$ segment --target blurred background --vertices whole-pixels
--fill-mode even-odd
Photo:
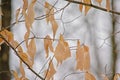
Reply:
[[[59,27],[56,34],[56,39],[59,39],[59,35],[62,33],[66,41],[68,41],[71,50],[72,56],[72,57],[66,60],[62,63],[62,65],[57,68],[56,67],[57,72],[54,76],[54,80],[63,80],[65,76],[72,72],[75,72],[75,64],[76,64],[75,60],[76,44],[78,39],[80,40],[81,44],[84,44],[88,46],[90,51],[91,69],[92,74],[96,76],[96,80],[103,80],[102,76],[100,75],[105,74],[112,80],[115,73],[120,73],[120,43],[120,24],[119,15],[99,10],[91,7],[86,16],[84,15],[84,11],[80,13],[79,6],[79,5],[74,3],[70,3],[67,7],[68,2],[64,0],[37,0],[37,1],[34,7],[35,11],[35,21],[32,27],[32,31],[35,35],[40,37],[43,38],[47,35],[53,36],[52,31],[51,25],[46,23],[46,19],[40,16],[45,15],[45,10],[44,5],[45,1],[49,2],[50,4],[54,5],[55,11],[59,11],[58,12],[54,14]],[[14,34],[14,38],[19,42],[23,41],[26,30],[24,22],[19,22],[18,24],[12,25],[15,21],[16,16],[16,11],[18,8],[22,8],[23,4],[23,0],[1,0],[1,9],[3,14],[1,17],[2,27],[0,28],[4,28],[10,26],[12,27],[8,30],[11,30]],[[19,59],[14,53],[6,44],[2,44],[1,46],[0,57],[0,80],[14,80],[13,76],[11,75],[10,71],[13,70],[17,71],[19,74]],[[37,72],[41,70],[43,66],[46,62],[44,47],[43,40],[41,39],[36,39],[37,44],[37,53],[35,57],[35,61],[33,69]],[[120,0],[110,0],[111,10],[119,12],[120,10]],[[73,74],[75,75],[68,76],[65,80],[83,80],[83,74]],[[34,77],[36,77],[25,65],[26,76],[31,80],[40,80]],[[106,0],[102,0],[101,7],[105,8],[106,6]],[[92,0],[92,3],[99,6],[99,4],[95,1],[97,0]],[[25,43],[21,44],[25,51]],[[57,41],[56,40],[53,44],[54,47],[57,43]],[[23,21],[24,18],[19,19]],[[29,0],[29,4],[30,2],[32,0]]]

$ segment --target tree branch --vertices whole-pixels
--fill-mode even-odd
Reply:
[[[0,33],[0,38],[2,38],[11,49],[12,47],[12,49],[16,54],[19,58],[21,60],[22,60],[23,63],[27,66],[30,71],[31,71],[38,77],[42,80],[45,80],[42,76],[38,75],[27,63],[21,58],[16,50],[4,37],[4,35],[3,37]]]
[[[77,4],[82,4],[83,5],[92,7],[103,11],[109,12],[115,14],[120,15],[120,12],[115,11],[111,10],[107,11],[107,9],[105,8],[100,7],[93,4],[89,4],[77,1],[69,0],[64,0],[66,1]]]

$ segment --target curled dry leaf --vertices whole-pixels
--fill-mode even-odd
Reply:
[[[90,61],[89,48],[88,47],[84,45],[82,46],[80,46],[80,42],[78,40],[77,45],[76,58],[77,63],[76,68],[77,69],[81,70],[82,71],[89,71],[90,67]]]
[[[64,41],[64,39],[62,35],[60,35],[60,38],[54,53],[55,55],[55,57],[58,62],[58,65],[60,63],[61,64],[63,60],[64,60],[70,57],[71,55],[68,43]]]
[[[49,35],[47,35],[44,40],[44,46],[46,53],[46,59],[48,57],[49,49],[53,52],[52,40]]]
[[[85,80],[96,80],[94,76],[94,74],[93,76],[90,72],[86,72],[85,75]]]

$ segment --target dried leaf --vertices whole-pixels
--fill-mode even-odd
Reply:
[[[103,80],[109,80],[109,77],[108,79],[107,75],[102,74]]]
[[[55,35],[58,28],[58,25],[56,21],[54,20],[52,21],[51,21],[53,33],[53,38],[55,38]]]
[[[11,45],[16,49],[17,47],[18,52],[23,52],[23,50],[21,46],[19,45],[18,41],[15,41],[15,40],[11,42]]]
[[[28,47],[28,40],[30,33],[30,31],[27,31],[24,36],[25,41],[26,45],[27,49]]]
[[[52,40],[49,35],[47,35],[44,40],[44,46],[46,53],[46,59],[48,57],[49,49],[53,52]]]
[[[29,6],[28,7],[27,15],[23,9],[23,13],[25,17],[25,24],[28,31],[29,31],[32,26],[32,25],[34,21],[35,12],[34,11],[34,7],[36,0],[32,0]]]
[[[106,0],[106,6],[108,13],[110,10],[110,0]]]
[[[15,79],[16,80],[20,80],[20,78],[18,76],[17,72],[13,70],[11,70],[12,73]]]
[[[51,6],[53,5],[51,5],[47,2],[45,2],[45,6],[44,6],[46,9],[46,20],[48,24],[50,22],[52,26],[53,34],[53,38],[55,38],[55,35],[58,28],[58,25],[54,17],[54,8]]]
[[[79,9],[82,13],[83,8],[83,5],[81,4],[79,4]],[[79,0],[82,2],[84,0]]]
[[[0,32],[1,35],[9,42],[13,41],[14,39],[13,33],[7,30],[4,30]]]
[[[102,0],[96,0],[99,4],[100,6],[102,1]]]
[[[34,58],[36,53],[36,44],[34,39],[31,39],[31,40],[28,46],[28,50],[27,51],[32,61],[33,62],[34,62]]]
[[[28,53],[21,52],[20,54],[19,52],[19,56],[32,68],[33,64],[29,58],[27,54]]]
[[[23,4],[24,2],[23,6],[23,10],[25,10],[25,12],[28,7],[28,0],[23,0]]]
[[[89,6],[85,6],[85,16],[91,7]],[[91,0],[83,0],[84,3],[91,4]]]
[[[86,72],[85,75],[85,80],[96,80],[94,76],[94,74],[93,76],[90,72]]]
[[[56,72],[55,68],[54,70],[53,62],[51,62],[50,65],[50,67],[47,74],[46,79],[49,80],[52,78],[53,78],[53,76]]]
[[[20,12],[20,8],[16,10],[16,23],[18,23],[18,17]]]
[[[89,71],[90,67],[90,62],[89,49],[88,47],[84,45],[85,46],[80,46],[80,42],[78,40],[77,45],[76,58],[77,63],[76,68],[77,69],[84,71]]]
[[[21,59],[20,62],[20,70],[22,77],[25,77],[25,73],[22,63]]]
[[[120,78],[120,74],[118,73],[116,73],[114,77],[114,80],[118,80]]]
[[[64,60],[70,57],[71,55],[68,43],[64,41],[64,39],[62,35],[60,35],[60,38],[54,53],[55,55],[55,57],[58,62],[58,65],[60,63],[61,64],[63,60]]]

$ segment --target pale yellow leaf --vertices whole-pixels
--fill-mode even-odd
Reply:
[[[46,53],[46,59],[48,57],[49,49],[53,52],[52,40],[49,35],[47,35],[44,40],[44,46]]]
[[[110,0],[106,0],[106,6],[108,13],[110,10]]]
[[[95,76],[90,73],[91,72],[86,72],[85,75],[85,80],[96,80]]]

